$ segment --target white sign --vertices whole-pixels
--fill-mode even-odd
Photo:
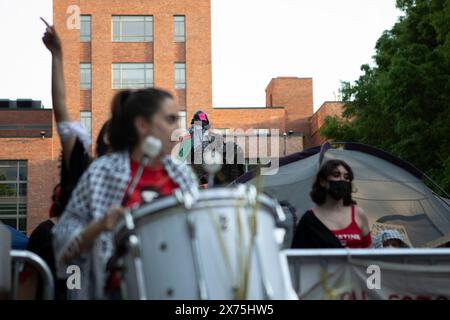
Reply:
[[[370,249],[365,252],[386,252],[391,255],[380,258],[380,254],[375,254],[373,258],[366,254],[362,257],[349,256],[344,249],[345,255],[339,256],[331,254],[328,256],[321,254],[320,250],[311,250],[305,256],[293,254],[296,250],[290,250],[288,257],[290,271],[294,289],[301,299],[312,300],[337,299],[344,300],[450,300],[450,250],[446,250],[447,256],[443,255],[443,251],[434,258],[432,254],[428,256],[429,262],[425,262],[423,255],[416,259],[410,254],[407,258],[394,254],[399,250],[404,253],[411,249]],[[427,249],[434,250],[444,250],[446,249]],[[327,253],[333,251],[327,249]],[[431,263],[435,258],[436,262]]]

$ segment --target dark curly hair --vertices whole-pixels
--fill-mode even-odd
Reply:
[[[326,181],[327,179],[338,166],[343,166],[347,171],[349,175],[350,182],[352,182],[354,178],[353,170],[349,166],[344,160],[330,160],[324,163],[319,170],[316,176],[315,182],[312,187],[312,191],[310,192],[310,196],[314,203],[321,205],[325,203],[327,194],[327,189],[321,185],[320,181]],[[351,194],[348,198],[344,198],[343,201],[344,206],[352,205],[357,203],[352,199]]]

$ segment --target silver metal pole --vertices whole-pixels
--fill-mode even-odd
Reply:
[[[33,252],[21,250],[11,250],[10,254],[16,270],[25,263],[29,263],[36,267],[43,281],[43,300],[54,300],[54,280],[51,272],[48,266],[44,260]],[[18,284],[18,278],[19,272],[15,272],[13,282],[15,286]],[[18,291],[18,287],[13,289],[14,294],[13,298],[18,298],[14,295],[16,295]]]

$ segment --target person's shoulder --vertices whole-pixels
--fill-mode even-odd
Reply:
[[[366,214],[363,208],[360,207],[356,205],[354,205],[356,217],[357,216],[361,218],[366,218]]]
[[[355,210],[355,215],[357,223],[359,221],[363,223],[368,225],[369,223],[369,221],[367,215],[364,210],[364,209],[356,205],[354,206]]]
[[[300,220],[302,222],[307,222],[312,220],[316,217],[315,216],[313,212],[312,209],[308,209],[302,216]]]
[[[29,243],[28,241],[29,246],[33,246],[33,244],[37,242],[41,242],[43,237],[50,237],[51,235],[51,231],[55,224],[49,219],[47,220],[42,222],[34,229],[29,238]]]
[[[55,224],[54,224],[52,220],[48,219],[42,222],[36,227],[32,233],[32,234],[35,233],[45,232],[51,230]]]
[[[122,163],[128,159],[128,154],[125,152],[116,152],[118,153],[113,153],[105,155],[94,160],[89,167],[88,171],[105,170],[115,170],[114,167],[118,164]]]

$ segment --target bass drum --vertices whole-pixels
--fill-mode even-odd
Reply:
[[[281,259],[278,244],[275,237],[276,221],[283,220],[283,212],[275,200],[263,194],[257,194],[254,188],[241,186],[237,188],[218,188],[200,191],[199,198],[189,210],[185,207],[180,194],[160,199],[134,210],[119,223],[115,230],[115,239],[118,250],[122,295],[124,299],[184,299],[188,300],[207,299],[231,300],[236,299],[288,299],[292,297],[288,268]]]

